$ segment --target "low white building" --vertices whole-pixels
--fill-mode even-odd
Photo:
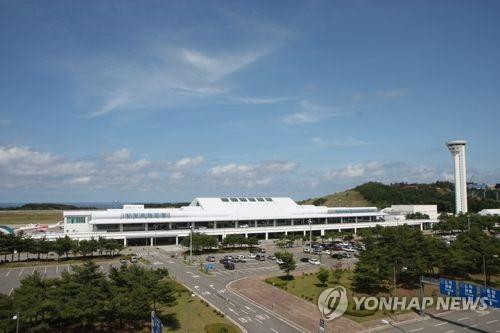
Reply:
[[[500,216],[500,209],[484,209],[479,212],[479,215],[484,216]]]
[[[87,239],[101,237],[123,240],[124,245],[140,244],[145,245],[178,244],[181,238],[188,236],[192,228],[196,231],[216,236],[221,240],[229,234],[241,234],[247,237],[254,236],[260,239],[274,239],[287,234],[307,235],[310,230],[315,235],[322,236],[328,231],[350,230],[355,232],[360,228],[373,227],[377,225],[394,226],[394,221],[386,221],[388,214],[379,210],[375,207],[334,207],[306,205],[299,205],[290,198],[250,197],[226,197],[222,198],[195,198],[190,205],[177,208],[146,208],[142,205],[125,205],[120,209],[69,211],[64,211],[64,234],[47,234],[47,238],[67,235],[74,239]],[[410,220],[404,222],[422,228],[430,227],[438,219]]]
[[[439,217],[438,216],[437,205],[390,205],[392,206],[381,210],[386,213],[393,219],[396,217],[401,220],[405,220],[407,214],[419,213],[428,215],[430,219],[435,220]]]

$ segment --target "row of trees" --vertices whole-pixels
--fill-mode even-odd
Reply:
[[[495,231],[500,231],[500,228],[496,227],[496,224],[500,222],[500,217],[496,216],[482,216],[478,214],[472,214],[462,214],[458,215],[442,214],[439,217],[440,222],[434,225],[433,229],[439,233],[444,234],[452,234],[461,233],[467,231],[470,227],[477,228],[490,232]]]
[[[21,281],[21,286],[9,296],[0,294],[0,331],[14,331],[16,323],[12,318],[18,313],[20,317],[20,331],[24,332],[34,328],[38,332],[69,331],[79,326],[82,332],[87,328],[100,326],[101,330],[114,331],[126,324],[135,327],[141,327],[150,316],[151,311],[156,309],[160,306],[170,306],[176,303],[177,291],[173,283],[168,278],[168,270],[162,269],[153,271],[135,265],[112,268],[108,278],[99,270],[99,266],[88,260],[84,265],[74,266],[72,273],[64,272],[60,278],[46,279],[36,272]]]
[[[194,253],[200,253],[206,250],[218,248],[219,244],[218,240],[216,236],[211,236],[204,233],[194,232],[192,235],[192,245]],[[259,244],[257,237],[248,237],[248,238],[243,235],[227,235],[220,244],[224,247],[234,247],[232,248],[247,246],[251,248]],[[182,239],[181,245],[185,247],[189,247],[191,243],[191,237],[189,236]]]
[[[19,235],[2,235],[0,237],[0,253],[4,256],[3,261],[15,261],[28,260],[31,255],[36,256],[38,260],[43,258],[47,259],[50,253],[56,253],[59,258],[64,255],[67,259],[70,253],[73,255],[80,255],[84,257],[98,255],[109,255],[113,256],[119,253],[123,248],[122,243],[116,240],[102,238],[86,240],[73,240],[67,236],[59,238],[54,241],[49,241],[44,238],[40,239],[35,239]]]
[[[397,282],[408,287],[416,287],[421,275],[432,276],[469,277],[469,274],[481,274],[485,269],[488,283],[491,275],[500,273],[500,239],[489,235],[476,226],[472,227],[470,231],[459,234],[456,240],[447,245],[440,237],[432,237],[424,236],[422,232],[406,225],[385,228],[378,226],[374,228],[361,230],[361,234],[364,239],[366,250],[361,252],[354,276],[354,286],[358,291],[371,292],[389,290],[393,284],[394,274],[395,272]]]

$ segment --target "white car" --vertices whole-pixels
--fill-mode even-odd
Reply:
[[[238,226],[241,228],[245,228],[249,227],[248,224],[242,224]]]
[[[319,260],[314,258],[310,258],[308,262],[311,264],[315,265],[319,265],[321,264]]]
[[[250,253],[248,256],[248,257],[253,259],[256,258],[256,254],[254,253]]]
[[[309,253],[310,252],[310,248],[308,247],[304,247],[303,250],[304,253]]]
[[[235,257],[235,261],[238,262],[246,262],[247,260],[245,256],[243,255],[238,255]]]
[[[284,263],[283,260],[282,260],[278,258],[277,260],[276,258],[276,263],[279,265]]]
[[[329,255],[332,253],[328,250],[324,250],[320,252],[323,254]]]

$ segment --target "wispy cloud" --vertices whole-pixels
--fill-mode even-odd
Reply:
[[[345,137],[340,137],[338,138],[325,140],[319,137],[316,137],[312,138],[312,142],[320,146],[326,146],[335,147],[333,146],[342,147],[352,147],[359,146],[372,145],[375,143],[364,141],[353,137],[347,136],[343,136]]]
[[[348,115],[353,114],[353,112],[345,110],[345,108],[337,106],[329,106],[323,105],[313,102],[306,100],[301,100],[299,106],[299,111],[285,116],[281,118],[281,121],[287,124],[294,125],[315,123],[326,119],[336,117]]]

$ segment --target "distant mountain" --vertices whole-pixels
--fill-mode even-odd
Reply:
[[[50,203],[30,203],[24,204],[19,206],[5,207],[0,208],[0,210],[8,211],[17,210],[88,210],[97,209],[94,207],[81,207],[73,205],[66,204]]]
[[[303,204],[325,205],[333,207],[338,206],[354,207],[359,206],[375,206],[379,208],[383,208],[398,204],[437,204],[439,212],[454,212],[454,185],[449,182],[437,182],[429,184],[413,183],[404,183],[384,184],[376,182],[368,182],[350,190],[320,197],[308,199],[301,202]],[[476,212],[486,208],[500,208],[500,202],[496,200],[497,195],[496,190],[468,190],[469,197],[468,200],[469,211]]]

